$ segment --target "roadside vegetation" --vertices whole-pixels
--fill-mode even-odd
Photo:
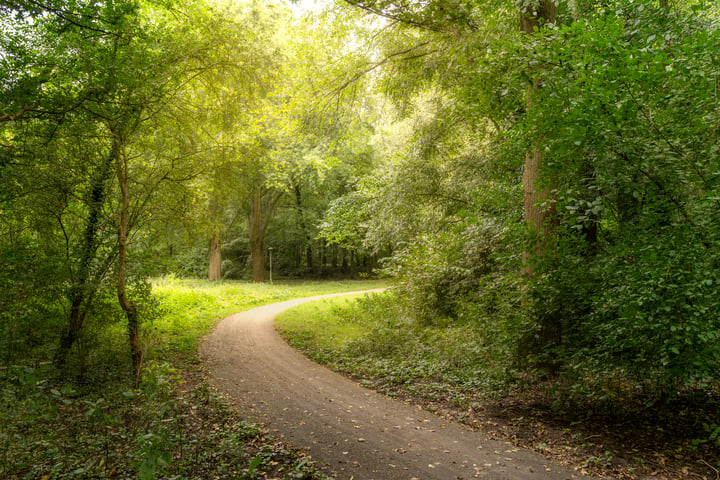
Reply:
[[[288,342],[315,360],[356,379],[366,386],[487,433],[493,437],[535,450],[546,456],[581,469],[586,472],[611,478],[694,479],[700,480],[718,478],[720,446],[717,434],[719,400],[690,389],[666,400],[647,403],[650,399],[633,397],[635,386],[631,381],[618,379],[616,383],[606,385],[602,395],[591,395],[577,387],[579,382],[560,381],[536,371],[527,371],[512,363],[512,356],[487,343],[489,324],[474,320],[462,323],[448,321],[422,325],[407,319],[402,312],[402,303],[394,291],[378,294],[326,299],[301,305],[279,314],[275,326]]]
[[[378,287],[381,283],[372,281],[310,282],[268,285],[229,281],[221,283],[168,277],[152,282],[156,316],[146,328],[142,374],[137,385],[126,367],[130,362],[124,330],[111,327],[95,332],[93,354],[61,371],[41,357],[0,368],[0,477],[10,479],[199,479],[226,478],[245,479],[262,478],[321,479],[326,477],[314,469],[310,459],[267,435],[261,426],[248,422],[208,385],[197,355],[198,339],[223,316],[260,305],[291,298]]]

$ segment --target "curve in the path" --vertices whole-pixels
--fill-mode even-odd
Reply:
[[[539,455],[487,437],[412,406],[387,398],[311,361],[287,345],[274,329],[273,319],[282,311],[305,302],[329,296],[325,295],[285,301],[257,308],[224,318],[201,344],[200,355],[209,370],[211,381],[219,390],[227,394],[248,420],[264,424],[291,445],[307,449],[314,460],[329,470],[339,480],[392,480],[396,479],[445,480],[461,479],[564,480],[586,477],[551,462]]]

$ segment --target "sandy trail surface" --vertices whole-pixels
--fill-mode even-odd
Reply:
[[[333,294],[292,300],[260,307],[227,317],[201,342],[200,355],[209,371],[213,385],[229,396],[244,418],[264,425],[290,445],[307,450],[318,465],[339,480],[402,480],[505,479],[562,480],[588,478],[549,461],[537,454],[492,439],[417,408],[376,393],[343,376],[313,362],[286,344],[274,329],[273,320],[282,310]]]

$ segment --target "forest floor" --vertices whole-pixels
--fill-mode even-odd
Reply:
[[[416,379],[397,383],[390,379],[357,369],[345,369],[344,373],[354,381],[415,409],[434,413],[440,419],[464,425],[489,438],[538,453],[555,465],[562,465],[575,474],[590,474],[605,478],[670,480],[675,479],[714,480],[720,479],[718,451],[705,441],[692,442],[693,435],[703,439],[703,421],[711,422],[717,412],[718,405],[674,404],[663,410],[653,409],[629,408],[621,412],[588,405],[586,409],[576,404],[561,405],[562,399],[548,394],[556,385],[549,381],[527,381],[523,386],[494,397],[453,390],[451,386]],[[238,366],[227,365],[217,385],[245,398],[240,404],[247,411],[265,412],[256,420],[264,423],[273,420],[267,404],[274,401],[287,408],[297,401],[307,417],[300,415],[294,421],[309,422],[314,402],[307,399],[314,394],[322,404],[334,401],[324,390],[329,387],[318,388],[319,374],[302,370],[304,363],[291,356],[292,374],[300,377],[275,377],[276,365],[272,372],[264,371],[264,381],[290,385],[291,393],[282,393],[277,384],[269,386],[229,385],[227,380]],[[264,342],[273,337],[266,318],[263,325],[245,323],[240,336],[248,339],[254,335],[252,329],[265,328],[262,350],[274,352],[259,364],[268,365],[279,346],[268,347]],[[245,351],[245,364],[254,365],[247,357],[251,352]],[[297,430],[292,420],[284,425]],[[271,394],[258,401],[262,391]],[[256,381],[243,373],[246,377],[243,383]],[[317,431],[321,428],[314,424],[308,429]],[[321,416],[334,415],[324,410]],[[325,363],[334,363],[326,359],[318,358]],[[303,443],[296,438],[292,443]],[[311,446],[310,453],[317,458]],[[426,475],[417,478],[434,478]],[[313,372],[319,369],[313,364]]]
[[[538,452],[547,458],[568,466],[606,478],[615,479],[670,480],[720,480],[720,457],[717,450],[706,444],[695,446],[688,444],[688,439],[699,430],[697,425],[687,425],[703,417],[712,418],[719,406],[703,406],[709,411],[688,413],[688,409],[697,407],[687,405],[686,409],[678,406],[650,414],[639,409],[626,411],[620,417],[613,412],[594,412],[580,408],[574,412],[558,412],[548,397],[547,391],[549,383],[508,393],[500,398],[465,395],[462,402],[458,402],[456,396],[440,394],[430,385],[393,385],[363,377],[354,377],[363,384],[402,401],[430,411],[443,418],[457,422],[482,432],[492,438],[511,442],[515,445]]]
[[[155,320],[146,340],[147,352],[141,379],[131,377],[123,324],[111,324],[94,332],[92,347],[84,356],[75,355],[67,368],[59,370],[41,353],[54,351],[54,341],[39,345],[36,356],[17,357],[13,363],[0,366],[0,478],[11,480],[66,480],[253,479],[262,478],[322,480],[327,478],[302,451],[293,448],[259,425],[251,423],[209,386],[205,370],[197,358],[197,340],[211,329],[218,319],[242,309],[300,296],[377,287],[379,282],[308,282],[290,285],[258,285],[241,282],[213,282],[165,278],[154,282],[154,292],[162,303],[164,313]]]
[[[280,339],[267,316],[261,329],[235,315],[219,323],[203,344],[200,363],[190,339],[203,334],[221,317],[237,310],[239,297],[257,303],[298,296],[298,292],[256,291],[254,295],[237,285],[173,285],[171,327],[160,321],[164,335],[154,359],[148,362],[141,384],[133,388],[114,363],[98,363],[84,378],[71,378],[47,365],[0,367],[0,479],[185,479],[204,478],[271,479],[342,480],[413,478],[410,469],[421,470],[420,479],[491,478],[582,478],[584,472],[603,478],[720,480],[718,448],[711,448],[708,433],[703,437],[703,422],[711,426],[720,406],[688,404],[661,411],[628,410],[623,413],[553,405],[550,382],[535,382],[493,398],[454,390],[448,385],[414,379],[402,382],[347,367],[341,376],[307,359]],[[324,382],[328,374],[343,387],[334,392]],[[320,455],[322,448],[334,452],[334,462]],[[235,345],[221,347],[213,342],[232,340]],[[247,355],[264,354],[250,363]],[[377,418],[364,415],[373,408]],[[701,438],[696,446],[687,439]]]

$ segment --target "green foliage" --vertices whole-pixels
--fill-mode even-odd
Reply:
[[[518,366],[550,368],[543,373],[562,374],[585,394],[604,396],[616,385],[616,400],[625,399],[627,388],[656,400],[680,394],[687,388],[714,392],[719,379],[718,280],[718,157],[718,44],[717,6],[709,2],[662,2],[639,0],[628,2],[559,2],[558,23],[531,34],[512,33],[518,6],[494,4],[496,12],[484,11],[490,3],[398,5],[388,2],[350,2],[398,21],[372,38],[387,56],[378,64],[369,63],[403,115],[413,120],[413,135],[389,151],[382,167],[360,182],[355,192],[333,203],[322,232],[327,239],[378,248],[390,245],[393,256],[386,271],[395,276],[403,318],[422,326],[484,324],[486,337],[475,340],[480,345],[494,344],[500,357]],[[522,158],[535,147],[542,151],[541,187],[550,188],[559,215],[551,220],[554,236],[545,243],[546,253],[535,258],[535,275],[516,279],[520,253],[535,241],[520,230],[519,217]]]
[[[321,228],[320,235],[330,243],[349,248],[359,248],[363,245],[363,241],[365,234],[364,228],[366,228],[369,216],[367,212],[364,203],[368,199],[358,192],[352,192],[333,201],[325,214]]]
[[[707,435],[705,438],[694,439],[692,443],[694,447],[698,447],[702,445],[708,444],[713,445],[718,448],[720,448],[720,425],[713,423],[706,423],[702,425]]]
[[[13,3],[13,13],[3,17],[0,47],[4,60],[0,75],[0,138],[2,193],[0,197],[0,250],[9,252],[3,259],[3,275],[21,274],[26,279],[8,292],[8,307],[33,304],[34,316],[3,314],[0,329],[13,344],[0,346],[4,360],[18,347],[16,334],[43,335],[45,348],[56,342],[55,362],[64,366],[75,355],[82,371],[93,349],[103,352],[109,350],[98,346],[102,332],[118,317],[109,293],[121,280],[123,289],[126,270],[132,278],[143,278],[160,270],[157,244],[173,245],[171,241],[157,242],[155,220],[166,220],[170,212],[186,206],[183,188],[203,166],[196,164],[202,145],[183,121],[202,108],[194,103],[211,80],[218,80],[221,73],[233,78],[236,95],[244,98],[265,83],[269,56],[249,23],[225,16],[204,2],[180,3],[108,1],[100,8],[93,2],[35,4],[24,1]],[[130,301],[151,321],[147,292],[132,288]],[[130,238],[130,265],[119,250],[125,247],[124,236]],[[185,271],[197,271],[197,267],[187,265]],[[28,351],[36,346],[30,340]]]
[[[186,377],[192,384],[181,384],[179,374],[167,364],[155,363],[148,366],[139,389],[129,390],[114,382],[97,385],[78,385],[49,378],[45,369],[14,369],[4,372],[0,394],[4,407],[0,413],[0,474],[5,478],[29,479],[42,478],[65,478],[88,479],[118,476],[122,478],[211,478],[215,476],[241,478],[250,470],[259,479],[274,470],[277,477],[285,473],[287,478],[322,478],[308,463],[308,459],[266,440],[259,426],[241,420],[225,401],[213,394],[207,384],[195,384],[198,378]],[[294,476],[302,470],[306,477]],[[306,468],[297,467],[304,462]]]
[[[391,265],[386,271],[395,278],[395,287],[400,296],[406,317],[427,324],[458,317],[460,304],[480,290],[486,278],[500,270],[501,264],[498,260],[499,250],[498,240],[503,236],[502,227],[489,221],[484,224],[471,224],[440,235],[422,237],[411,247],[400,252],[393,257]]]
[[[0,364],[7,365],[13,364],[18,358],[47,358],[49,354],[47,340],[48,336],[55,338],[62,327],[63,308],[55,300],[58,290],[57,279],[61,265],[56,263],[57,259],[45,252],[37,249],[35,243],[27,239],[19,239],[14,243],[0,247],[0,322]]]
[[[661,396],[673,395],[680,386],[716,384],[720,358],[717,303],[718,285],[717,173],[719,157],[716,86],[720,78],[715,52],[720,44],[720,34],[706,6],[660,10],[650,2],[635,2],[631,5],[612,5],[566,27],[533,46],[542,52],[537,61],[546,67],[539,72],[544,87],[528,117],[527,134],[544,138],[549,160],[547,174],[557,181],[561,228],[555,251],[542,262],[542,275],[532,282],[535,313],[541,318],[553,316],[561,319],[562,335],[558,349],[545,352],[585,379],[617,376],[618,371],[639,386]]]
[[[376,374],[391,386],[419,379],[480,387],[509,377],[514,369],[540,367],[570,383],[577,395],[618,402],[640,399],[648,405],[689,392],[717,395],[720,366],[720,256],[720,150],[718,6],[707,1],[665,2],[655,0],[559,2],[558,22],[529,35],[517,32],[518,11],[533,2],[428,1],[401,5],[392,1],[351,2],[394,21],[374,23],[346,5],[322,19],[293,22],[288,11],[256,2],[216,10],[201,2],[26,2],[0,5],[0,315],[0,361],[8,366],[3,399],[16,409],[3,414],[3,473],[90,476],[116,460],[142,479],[173,474],[183,442],[171,368],[163,366],[166,354],[193,357],[198,338],[219,318],[235,310],[309,292],[313,288],[194,283],[167,277],[154,284],[135,283],[129,293],[144,322],[148,364],[141,389],[86,397],[80,386],[45,382],[49,372],[12,366],[43,364],[53,356],[90,378],[106,377],[127,344],[115,293],[120,159],[128,160],[124,178],[130,190],[131,278],[143,278],[161,272],[205,276],[207,238],[225,235],[227,276],[247,276],[249,249],[236,244],[255,239],[256,259],[273,246],[275,271],[293,275],[372,272],[378,255],[393,252],[384,270],[396,278],[394,297],[360,301],[361,315],[339,307],[327,316],[337,327],[327,341],[320,340],[321,322],[294,335],[306,345],[316,344],[321,356]],[[534,241],[520,227],[522,158],[535,147],[543,154],[541,186],[549,187],[558,212],[544,255],[536,255],[534,276],[519,279],[520,253]],[[118,434],[131,446],[132,461],[121,461],[106,452],[103,465],[86,460],[94,455],[64,455],[51,430],[16,449],[11,442],[29,430],[31,417],[51,423],[62,414],[83,414],[69,428],[92,431],[78,443],[108,452],[111,440],[102,429],[134,417],[135,401],[155,410],[148,429],[131,428]],[[223,459],[224,475],[260,476],[278,450],[249,453],[243,466]],[[249,196],[258,192],[265,208],[255,229],[237,226],[246,216]],[[717,444],[717,422],[709,421],[703,445]],[[239,430],[223,440],[228,452],[244,438]],[[388,97],[396,108],[378,112]]]

